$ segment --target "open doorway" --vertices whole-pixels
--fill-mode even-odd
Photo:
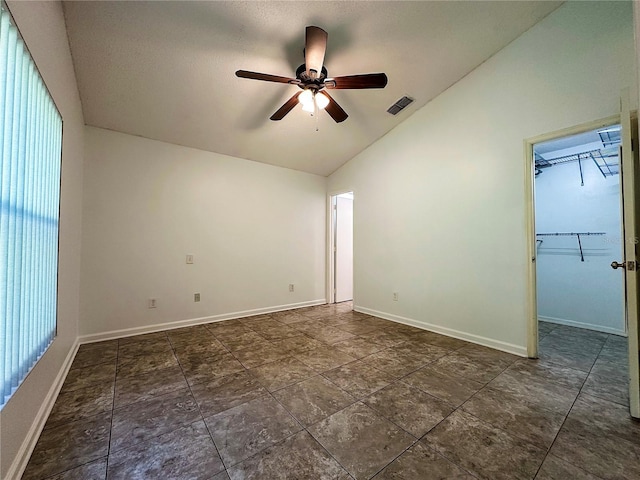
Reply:
[[[353,217],[354,195],[352,191],[330,196],[331,212],[330,253],[330,303],[350,302],[353,300]]]
[[[534,145],[535,177],[535,227],[537,258],[537,297],[538,319],[548,324],[561,325],[626,336],[624,317],[623,277],[609,265],[622,258],[621,227],[620,158],[620,124],[605,127],[540,143]]]
[[[591,395],[629,406],[628,358],[625,315],[624,277],[611,266],[624,258],[623,248],[620,162],[621,126],[613,122],[584,131],[549,139],[533,144],[535,241],[535,279],[537,320],[538,356],[554,364],[571,369],[586,379],[581,391]]]

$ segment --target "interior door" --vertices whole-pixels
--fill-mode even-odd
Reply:
[[[623,225],[625,281],[625,299],[629,354],[629,368],[630,382],[629,387],[631,415],[636,418],[640,418],[640,388],[639,341],[638,320],[639,314],[638,249],[638,233],[640,233],[640,210],[635,206],[639,203],[640,187],[636,192],[635,185],[640,186],[637,166],[638,158],[638,129],[637,118],[631,118],[629,89],[623,91],[621,99],[621,131],[622,135],[621,154],[621,168],[620,172],[622,183]]]
[[[353,299],[353,196],[339,195],[336,199],[336,207],[335,212],[336,216],[335,261],[335,302],[341,302]]]

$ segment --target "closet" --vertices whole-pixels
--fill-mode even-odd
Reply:
[[[622,260],[619,159],[620,127],[616,125],[535,145],[535,209],[538,319],[544,321],[622,335],[626,334],[623,309],[623,275],[611,268],[611,262]]]

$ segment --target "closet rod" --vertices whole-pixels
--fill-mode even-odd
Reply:
[[[536,233],[536,236],[576,236],[578,241],[579,249],[582,263],[584,262],[584,258],[580,235],[581,236],[597,236],[606,235],[606,232],[557,232],[553,233]]]
[[[569,236],[580,235],[584,236],[595,235],[606,235],[606,232],[557,232],[555,233],[536,233],[536,236]]]

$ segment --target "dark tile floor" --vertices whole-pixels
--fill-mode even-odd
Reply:
[[[351,311],[349,302],[239,319],[81,346],[23,477],[27,479],[343,479],[563,479],[640,479],[640,424],[629,418],[626,379],[626,339],[599,333],[540,323],[541,360],[531,360]]]

